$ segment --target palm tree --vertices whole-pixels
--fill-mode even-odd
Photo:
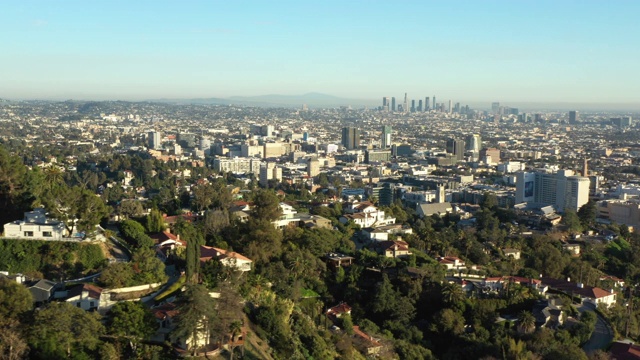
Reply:
[[[230,338],[229,346],[230,352],[230,360],[233,360],[233,352],[236,346],[237,346],[235,343],[237,339],[237,336],[241,334],[242,332],[242,322],[238,320],[237,321],[233,321],[229,326]]]
[[[442,288],[442,294],[444,302],[449,305],[453,305],[458,303],[463,300],[465,295],[462,290],[461,286],[455,283],[446,283]]]
[[[535,322],[536,322],[535,318],[531,312],[527,311],[523,311],[519,314],[518,319],[518,330],[524,334],[528,334],[534,331],[535,329]]]

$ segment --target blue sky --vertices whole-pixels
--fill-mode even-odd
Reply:
[[[156,98],[223,97],[241,95],[324,93],[353,98],[401,97],[406,92],[417,97],[431,96],[458,101],[495,101],[640,103],[640,1],[538,0],[480,1],[277,1],[9,1],[0,4],[0,98],[93,99],[119,99],[130,100]]]

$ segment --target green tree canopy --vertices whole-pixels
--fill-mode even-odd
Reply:
[[[2,277],[0,280],[0,319],[14,318],[19,316],[32,309],[33,305],[33,299],[30,291],[24,286],[12,280]]]
[[[87,312],[66,302],[55,302],[36,312],[30,333],[31,345],[37,358],[48,359],[57,359],[68,358],[72,355],[83,353],[88,354],[97,349],[101,342],[99,338],[104,332],[104,328],[97,313]]]

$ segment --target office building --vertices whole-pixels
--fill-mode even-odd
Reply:
[[[577,124],[578,122],[578,112],[576,111],[569,111],[569,124]]]
[[[236,174],[246,174],[251,173],[259,176],[260,170],[261,160],[256,158],[240,158],[236,157],[234,158],[215,158],[213,162],[213,170],[220,172],[228,172]]]
[[[346,127],[342,129],[342,144],[346,149],[351,150],[355,149],[359,146],[360,132],[358,128],[350,127]]]
[[[415,100],[411,100],[411,107],[410,112],[412,112],[412,113],[416,112]]]
[[[477,134],[475,134],[467,136],[466,143],[466,150],[472,151],[478,153],[479,153],[482,148],[482,143],[481,136]]]
[[[365,153],[365,163],[369,164],[375,162],[386,162],[390,161],[391,157],[391,150],[389,149],[385,150],[379,149],[381,150],[367,150]]]
[[[418,103],[417,112],[422,112],[423,110],[423,101],[421,98]]]
[[[393,97],[391,99],[391,111],[395,112],[396,110],[396,99],[397,98]]]
[[[430,110],[430,99],[431,98],[427,97],[425,99],[425,104],[424,111],[426,112]]]
[[[282,181],[282,168],[277,166],[275,163],[260,164],[260,171],[259,182],[263,187],[267,187],[269,180],[273,180]]]
[[[436,98],[434,94],[433,98],[433,102],[432,100],[433,105],[433,107],[432,105],[433,110],[437,110],[436,105]]]
[[[448,105],[448,113],[451,114],[453,109],[452,106],[452,100],[449,100]]]
[[[491,106],[491,110],[493,114],[500,114],[500,103],[498,102],[493,102]]]
[[[409,109],[407,93],[405,93],[404,98],[403,107],[403,111],[405,111],[405,112]]]
[[[518,172],[516,175],[516,204],[523,203],[534,203],[540,206],[546,206],[553,205],[558,212],[573,211],[577,211],[585,204],[589,201],[589,195],[590,181],[588,177],[578,176],[574,176],[572,170],[561,170],[556,173],[536,172]]]
[[[487,164],[496,164],[500,162],[501,158],[501,154],[499,149],[495,148],[484,148],[480,150],[479,155],[479,160]]]
[[[626,116],[628,117],[623,117],[611,118],[610,120],[612,124],[613,125],[619,127],[628,127],[632,126],[633,120],[632,122],[632,117]]]
[[[148,144],[149,148],[156,150],[158,150],[162,149],[161,137],[161,133],[156,131],[152,131],[148,133]]]
[[[454,138],[448,138],[446,144],[446,149],[447,153],[454,155],[456,160],[460,161],[464,159],[464,156],[465,142],[462,140]]]
[[[196,145],[196,138],[195,134],[189,133],[179,133],[177,136],[177,140],[178,144],[184,148],[194,148]]]
[[[308,160],[307,165],[307,172],[308,176],[313,177],[319,175],[320,171],[320,167],[318,159],[315,157],[313,157]]]
[[[381,141],[381,148],[384,149],[389,148],[391,145],[392,126],[383,126],[382,130]]]

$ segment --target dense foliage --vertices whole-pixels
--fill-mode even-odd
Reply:
[[[99,245],[69,242],[0,239],[0,268],[4,269],[13,273],[21,273],[38,278],[59,279],[71,279],[98,272],[106,266],[106,260],[103,252]]]

